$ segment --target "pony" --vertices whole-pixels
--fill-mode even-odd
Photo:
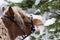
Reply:
[[[3,40],[15,40],[20,37],[20,39],[22,35],[24,38],[24,36],[28,37],[26,36],[30,34],[32,30],[30,29],[34,28],[33,29],[36,27],[33,25],[38,25],[43,24],[41,20],[36,18],[34,20],[34,16],[32,20],[29,19],[32,19],[28,16],[24,14],[26,14],[21,8],[17,7],[12,7],[10,6],[7,8],[2,7],[3,15],[4,16],[0,17],[0,39]],[[31,25],[32,27],[30,27],[30,23]],[[32,31],[34,32],[36,30]],[[31,22],[32,22],[32,23],[31,24]]]

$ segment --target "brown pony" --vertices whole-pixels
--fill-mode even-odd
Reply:
[[[25,36],[30,34],[31,30],[32,31],[29,24],[28,26],[24,24],[27,23],[27,24],[31,22],[30,19],[30,17],[26,16],[22,9],[21,9],[17,7],[13,7],[9,6],[6,10],[3,6],[3,9],[2,7],[3,15],[4,16],[0,17],[0,39],[3,40],[16,40],[16,38],[18,38],[20,36],[24,36],[25,34]],[[32,21],[33,25],[36,25],[42,24],[41,20],[37,19],[33,19]],[[33,27],[34,27],[35,26],[33,26]]]

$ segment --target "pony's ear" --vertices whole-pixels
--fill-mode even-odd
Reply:
[[[2,12],[6,11],[5,10],[5,7],[2,7]]]
[[[11,6],[10,5],[6,13],[4,14],[12,17],[14,17],[14,13],[13,10]]]

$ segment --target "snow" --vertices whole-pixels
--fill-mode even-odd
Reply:
[[[23,40],[30,40],[30,36],[28,36],[28,37]]]
[[[20,3],[24,0],[7,0],[12,2],[15,3]]]
[[[40,9],[37,9],[34,13],[37,14],[35,13],[40,12]]]
[[[0,0],[0,5],[5,4],[9,4],[3,0]]]
[[[33,8],[29,8],[29,10],[28,8],[26,12],[29,14],[32,14],[37,10]]]
[[[46,28],[42,25],[40,26],[38,26],[38,30],[40,31],[40,35],[44,34],[44,29]]]
[[[51,1],[53,0],[49,0],[49,2]]]
[[[55,24],[56,19],[54,18],[53,18],[46,20],[46,22],[44,24],[44,26],[48,26],[53,24],[54,22]]]
[[[36,0],[35,3],[35,5],[38,5],[40,2],[40,0]]]
[[[48,31],[55,31],[55,29],[51,29]]]

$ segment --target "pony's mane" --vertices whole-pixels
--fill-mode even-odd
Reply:
[[[17,10],[23,14],[25,15],[26,14],[24,10],[21,9],[23,8],[17,7],[12,7],[12,8]]]
[[[15,9],[19,11],[17,12],[21,14],[29,17],[30,16],[27,12],[26,14],[26,11],[19,7],[16,6],[11,8]]]
[[[24,14],[23,10],[21,8],[17,7],[12,7],[13,11],[14,11],[15,15],[14,15],[18,22],[21,23],[22,21],[23,27],[24,25],[25,27],[24,22],[20,14],[19,13],[19,9],[21,13]],[[19,25],[20,25],[20,24],[19,23]]]

